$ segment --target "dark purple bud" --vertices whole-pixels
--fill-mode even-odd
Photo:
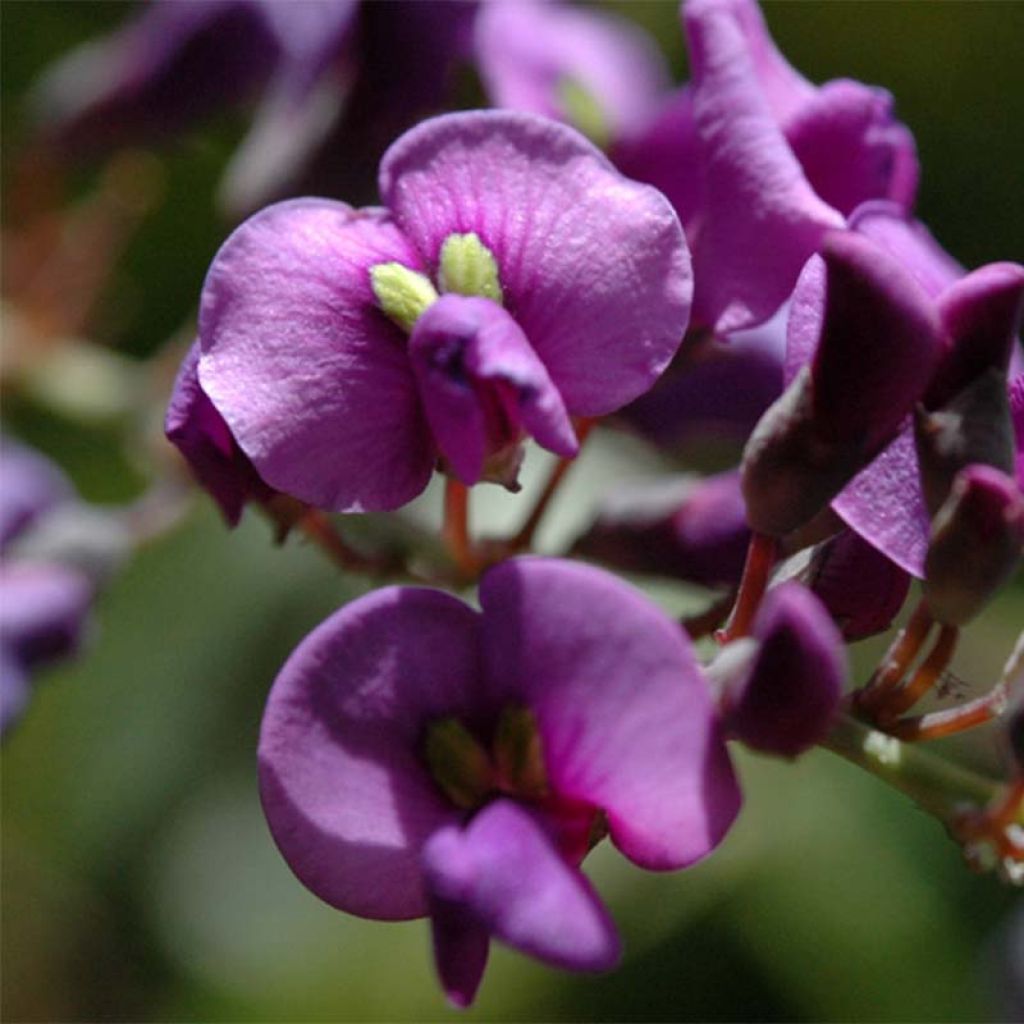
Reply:
[[[948,287],[937,299],[938,310],[949,339],[949,346],[923,399],[926,409],[933,410],[946,406],[953,397],[988,369],[996,369],[1006,374],[1024,313],[1024,267],[1014,263],[1002,262],[982,267]]]
[[[1024,541],[1024,497],[1011,477],[989,466],[973,465],[961,471],[955,479],[949,496],[934,519],[925,565],[924,598],[933,617],[941,624],[963,626],[978,613],[998,589],[1010,578],[1019,562]]]
[[[967,466],[977,464],[988,465],[1008,474],[1014,474],[1014,436],[1005,375],[1001,369],[987,368],[941,409],[930,413],[919,405],[915,414],[914,433],[923,493],[930,516],[934,518],[947,498],[956,475]]]
[[[198,342],[194,342],[183,360],[172,393],[165,421],[165,432],[168,439],[181,452],[199,483],[215,499],[230,527],[238,524],[244,505],[249,501],[267,501],[277,493],[260,478],[252,464],[239,447],[226,423],[200,385],[198,374],[200,351]]]
[[[631,486],[607,501],[589,531],[576,543],[575,552],[622,570],[663,575],[708,585],[739,583],[750,537],[737,470],[702,479],[685,478],[644,486]]]
[[[809,521],[892,440],[906,415],[922,395],[941,352],[942,334],[934,306],[920,287],[889,255],[865,238],[847,232],[829,234],[822,249],[826,278],[825,303],[802,308],[801,315],[818,321],[802,321],[802,330],[815,330],[819,338],[812,364],[800,371],[780,399],[765,413],[747,444],[741,469],[749,523],[754,531],[781,538]]]
[[[754,749],[792,759],[821,740],[828,733],[838,711],[846,672],[843,640],[822,603],[805,588],[795,583],[785,583],[769,592],[754,624],[753,639],[759,645],[746,673],[735,682],[727,683],[722,703],[727,731]]]
[[[863,639],[888,629],[906,599],[910,584],[910,575],[853,531],[844,530],[811,550],[809,566],[801,579],[825,605],[847,642]]]

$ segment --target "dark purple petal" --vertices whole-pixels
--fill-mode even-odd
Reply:
[[[472,1005],[487,963],[491,933],[464,904],[446,900],[430,894],[428,900],[435,963],[442,986],[450,1002],[459,1009]]]
[[[370,283],[369,267],[392,260],[418,270],[419,260],[385,213],[375,210],[357,211],[341,203],[309,199],[283,203],[267,208],[237,229],[223,245],[208,273],[200,313],[200,381],[241,447],[265,482],[310,504],[339,511],[387,510],[408,502],[425,487],[433,468],[434,452],[421,409],[402,334],[377,307]]]
[[[622,570],[659,574],[706,584],[738,584],[745,560],[750,534],[737,471],[730,471],[703,479],[685,478],[644,486],[631,485],[605,502],[595,523],[575,545],[574,552]]]
[[[701,858],[720,842],[739,809],[740,796],[708,691],[690,645],[679,626],[636,591],[606,573],[584,566],[546,559],[519,559],[494,567],[481,582],[480,598],[484,611],[484,648],[489,680],[507,700],[525,702],[538,718],[549,781],[560,796],[578,800],[606,811],[613,842],[634,862],[651,869],[676,869]]]
[[[1009,385],[1009,400],[1014,431],[1016,452],[1015,459],[1017,481],[1020,488],[1024,491],[1024,374],[1014,376]]]
[[[425,726],[434,719],[455,716],[473,720],[484,700],[478,650],[479,615],[458,600],[438,591],[392,587],[364,596],[335,613],[301,643],[276,679],[265,710],[259,746],[260,789],[264,808],[274,838],[293,871],[316,895],[339,909],[370,918],[403,919],[427,914],[420,864],[420,847],[439,827],[459,821],[459,813],[433,782],[419,753]]]
[[[892,117],[892,96],[887,91],[850,80],[839,80],[825,83],[785,124],[785,134],[813,189],[829,205],[846,216],[867,199],[889,199],[905,210],[912,206],[918,183],[919,171],[914,140],[908,129]]]
[[[69,499],[73,493],[70,483],[56,465],[39,453],[8,438],[1,438],[0,443],[0,550],[3,549],[39,517],[60,502]]]
[[[518,444],[524,429],[544,447],[564,457],[573,457],[579,449],[571,423],[556,388],[519,326],[504,309],[489,299],[444,295],[418,319],[409,342],[409,354],[426,415],[437,446],[463,482],[472,485],[481,478],[488,458]]]
[[[809,573],[805,582],[824,605],[840,629],[844,640],[851,642],[871,636],[888,629],[905,601],[910,586],[910,576],[880,551],[854,532],[847,529],[820,545],[813,555]]]
[[[843,640],[823,605],[805,587],[788,582],[770,591],[754,623],[753,636],[760,646],[747,676],[726,694],[726,725],[730,732],[756,750],[793,758],[824,738],[837,715],[846,671]]]
[[[240,100],[268,78],[279,55],[279,44],[258,5],[224,0],[167,0],[146,5],[140,14],[115,33],[77,49],[49,69],[37,85],[33,99],[46,137],[75,151],[98,151],[170,133],[224,103]]]
[[[684,20],[693,71],[693,107],[706,183],[705,210],[694,253],[697,287],[694,315],[699,322],[711,324],[719,335],[767,320],[789,294],[802,265],[817,248],[826,229],[842,227],[842,216],[816,195],[784,137],[769,100],[770,92],[759,79],[759,64],[770,58],[771,51],[752,47],[748,36],[752,5],[726,0],[697,0],[684,7]],[[789,97],[791,83],[782,90]]]
[[[478,69],[493,105],[531,112],[566,122],[582,129],[587,126],[574,122],[571,108],[565,104],[565,86],[581,88],[596,102],[604,129],[612,139],[634,124],[650,117],[670,82],[664,59],[652,39],[634,23],[607,12],[536,0],[492,0],[482,6],[475,27],[475,52]]]
[[[168,440],[178,448],[200,484],[216,501],[229,525],[237,526],[244,506],[249,500],[264,501],[275,493],[262,480],[234,440],[227,425],[200,386],[198,376],[200,345],[195,341],[186,354],[176,378],[165,420],[165,432]]]
[[[498,799],[479,812],[465,828],[453,825],[437,831],[423,848],[424,875],[431,895],[459,905],[496,937],[527,954],[568,970],[599,971],[612,969],[620,958],[620,946],[615,927],[592,887],[580,871],[562,858],[543,827],[527,809],[507,799]]]
[[[923,224],[915,220],[898,204],[882,200],[873,200],[863,204],[849,216],[848,228],[870,239],[892,256],[917,282],[933,299],[966,273],[941,247]]]
[[[655,189],[625,180],[596,149],[571,128],[533,116],[504,110],[446,115],[421,124],[397,141],[383,158],[380,176],[381,195],[430,268],[437,268],[442,243],[453,233],[476,233],[496,258],[506,307],[523,330],[572,414],[590,416],[605,415],[646,391],[672,358],[687,326],[692,285],[688,253],[678,220],[667,201]]]

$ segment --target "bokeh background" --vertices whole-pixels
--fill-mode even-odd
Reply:
[[[83,658],[40,679],[36,701],[3,750],[3,1019],[12,1020],[310,1021],[451,1019],[431,973],[426,926],[376,924],[345,917],[320,904],[295,881],[273,847],[258,806],[253,754],[264,696],[286,654],[315,623],[366,585],[340,575],[300,542],[275,547],[269,526],[253,513],[229,534],[209,501],[199,497],[178,526],[139,551],[104,591]],[[739,755],[747,807],[720,852],[687,873],[660,878],[630,869],[605,843],[588,863],[621,928],[628,952],[619,973],[597,978],[560,974],[497,947],[472,1020],[1002,1020],[1010,1013],[998,967],[1015,895],[992,878],[971,875],[939,827],[899,796],[823,751],[792,765]],[[1024,5],[1017,3],[767,3],[772,33],[793,64],[815,81],[846,75],[889,87],[918,142],[924,172],[918,211],[942,243],[967,266],[1024,255]],[[114,504],[140,496],[160,458],[162,404],[207,265],[227,229],[212,204],[218,177],[245,124],[243,115],[223,115],[141,164],[151,193],[87,325],[93,348],[68,347],[29,388],[4,394],[4,425],[57,459],[89,501]],[[2,15],[4,223],[9,226],[26,130],[22,100],[29,83],[55,56],[129,15],[127,3],[3,1]],[[654,475],[660,464],[634,441],[611,435],[587,452],[542,541],[551,548],[585,518],[595,495],[610,481]],[[980,689],[994,681],[1024,619],[1024,590],[1018,581],[968,634],[953,668]],[[616,5],[654,31],[682,79],[685,63],[674,3]],[[983,731],[947,748],[980,769],[998,769],[995,736]],[[493,528],[522,515],[513,498],[491,493],[476,511]],[[702,595],[661,585],[651,592],[676,611]],[[77,173],[66,185],[68,198],[91,194],[103,171]],[[881,647],[872,641],[858,648],[856,672],[863,678]],[[436,512],[436,495],[426,496],[418,515]]]

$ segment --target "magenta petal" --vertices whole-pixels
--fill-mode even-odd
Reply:
[[[606,415],[647,390],[675,353],[688,323],[692,281],[685,240],[673,209],[658,191],[623,178],[597,150],[571,128],[530,115],[503,110],[452,114],[428,120],[402,137],[385,153],[380,172],[381,195],[430,268],[437,266],[441,245],[450,234],[475,232],[496,257],[506,306],[524,332],[573,415]]]
[[[1016,451],[1015,465],[1018,485],[1024,492],[1024,373],[1011,379],[1009,386],[1009,399],[1015,439]]]
[[[579,449],[573,428],[560,396],[525,335],[509,314],[492,300],[445,294],[419,318],[409,342],[409,353],[427,417],[437,445],[464,484],[472,484],[479,480],[487,456],[518,442],[521,429],[532,435],[541,445],[565,457],[573,457]]]
[[[434,452],[423,417],[401,332],[376,307],[368,272],[372,265],[393,260],[417,269],[419,260],[385,213],[374,210],[356,211],[342,203],[309,199],[276,204],[249,219],[231,235],[214,260],[205,282],[200,315],[200,382],[265,482],[310,504],[339,511],[389,510],[408,502],[425,487],[432,471]]]
[[[562,859],[549,836],[529,811],[509,800],[499,799],[480,811],[466,827],[450,826],[437,832],[424,846],[423,863],[426,883],[432,895],[463,907],[496,937],[523,952],[560,967],[572,970],[597,971],[612,969],[620,958],[620,946],[615,927],[592,887],[579,870]]]
[[[633,22],[602,11],[537,0],[492,0],[482,5],[475,24],[476,61],[481,76],[493,105],[527,111],[571,123],[559,90],[568,81],[582,87],[597,103],[611,136],[650,116],[670,82],[664,59],[651,38]]]
[[[470,716],[477,710],[480,682],[477,614],[460,601],[438,591],[390,587],[357,599],[327,620],[299,645],[275,681],[265,710],[259,745],[260,790],[265,814],[280,851],[301,881],[323,900],[347,912],[378,919],[421,917],[428,911],[421,878],[419,851],[424,841],[439,828],[457,820],[459,814],[435,786],[421,760],[419,746],[425,725],[435,717]]]
[[[525,702],[537,715],[550,782],[560,796],[577,799],[606,811],[613,841],[635,863],[654,870],[680,868],[707,854],[721,840],[738,811],[741,798],[718,727],[711,698],[690,645],[679,626],[641,594],[610,575],[590,567],[546,559],[518,559],[493,568],[481,582],[480,598],[484,611],[484,648],[489,680],[508,700]]]
[[[892,116],[892,97],[887,91],[850,80],[839,80],[824,84],[785,126],[785,134],[811,185],[821,198],[843,214],[849,214],[864,201],[878,198],[891,199],[905,209],[912,205],[917,186],[919,171],[914,140],[909,130]]]
[[[874,200],[861,205],[849,216],[848,228],[870,239],[892,256],[912,276],[928,295],[934,298],[966,273],[938,244],[924,225],[910,217],[905,210],[895,203],[881,200]]]
[[[431,895],[428,899],[435,963],[440,980],[448,998],[457,1008],[465,1008],[472,1004],[487,964],[491,932],[465,906]]]
[[[815,249],[826,229],[843,226],[843,217],[814,193],[775,119],[758,78],[755,56],[750,49],[742,22],[730,0],[698,0],[683,9],[693,71],[695,119],[705,171],[706,211],[694,252],[696,282],[695,319],[711,324],[719,335],[767,320],[789,294],[801,267]]]

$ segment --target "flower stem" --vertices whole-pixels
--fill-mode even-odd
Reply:
[[[889,694],[876,709],[874,717],[877,722],[888,724],[910,709],[926,694],[933,688],[952,659],[959,633],[956,627],[943,625],[933,648],[909,681],[901,688]]]
[[[347,544],[326,515],[319,510],[310,508],[297,520],[296,525],[300,532],[324,552],[334,564],[344,571],[380,575],[385,575],[395,571],[395,567],[366,556],[352,548]]]
[[[509,548],[514,551],[527,550],[532,544],[534,536],[552,500],[556,494],[567,472],[578,456],[571,459],[560,459],[553,469],[528,518],[509,543]],[[580,418],[574,424],[580,450],[595,424],[596,420]]]
[[[716,639],[723,645],[748,635],[767,587],[769,578],[776,561],[778,546],[774,537],[754,532],[751,537],[739,589],[731,615],[725,627],[716,633]]]
[[[874,718],[878,711],[888,700],[908,669],[923,644],[934,621],[922,599],[917,606],[905,628],[899,632],[869,683],[855,695],[854,700],[859,711]]]
[[[446,547],[459,570],[467,576],[473,577],[479,570],[480,562],[474,550],[470,536],[469,523],[469,490],[461,481],[449,476],[445,483],[443,535]]]
[[[912,799],[921,808],[952,828],[969,808],[986,808],[1000,789],[997,783],[934,755],[916,746],[903,743],[898,739],[880,732],[848,715],[842,715],[821,745],[862,768]]]

